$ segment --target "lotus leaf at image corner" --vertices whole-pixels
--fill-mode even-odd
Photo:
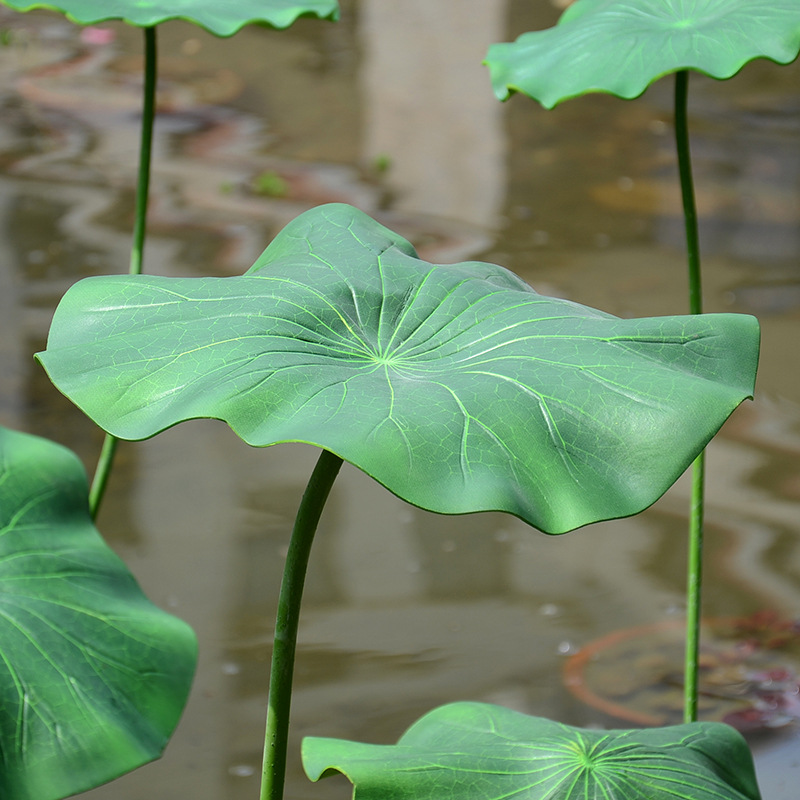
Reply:
[[[550,109],[565,100],[592,92],[604,92],[628,99],[640,96],[650,84],[670,73],[692,69],[718,79],[729,79],[750,61],[762,57],[785,65],[795,60],[800,52],[800,3],[793,0],[578,0],[563,13],[555,27],[524,33],[513,43],[491,44],[485,60],[496,96],[502,100],[519,91]]]
[[[248,24],[258,23],[277,28],[287,28],[300,17],[309,16],[338,20],[339,8],[337,0],[305,0],[299,3],[292,0],[238,0],[221,2],[217,0],[172,0],[168,3],[145,0],[63,0],[59,2],[42,2],[27,0],[0,0],[4,5],[21,12],[39,9],[57,11],[64,14],[73,22],[83,25],[91,25],[114,20],[119,20],[138,27],[151,27],[167,21],[179,19],[194,23],[215,35],[223,37],[231,36]]]
[[[76,454],[48,440],[0,427],[0,661],[0,739],[4,763],[0,775],[0,796],[13,800],[54,800],[85,791],[160,757],[180,718],[190,690],[197,657],[197,640],[187,624],[153,605],[142,592],[133,576],[100,536],[89,515],[87,477]]]

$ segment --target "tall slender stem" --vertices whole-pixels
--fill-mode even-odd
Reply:
[[[117,446],[118,439],[110,434],[105,434],[98,462],[89,492],[89,507],[92,520],[96,519],[107,484]]]
[[[129,272],[133,275],[141,274],[146,233],[147,212],[151,166],[152,146],[155,111],[157,68],[156,27],[143,27],[145,55],[144,80],[139,165],[136,199],[134,229]]]
[[[141,124],[139,161],[135,209],[135,217],[129,269],[129,274],[138,275],[142,272],[149,192],[157,75],[157,47],[155,26],[143,28],[145,58],[142,119]],[[89,495],[90,512],[93,519],[97,516],[110,474],[117,443],[116,438],[107,433],[102,447]]]
[[[698,224],[693,181],[688,128],[687,104],[689,75],[688,71],[684,70],[676,73],[675,94],[675,132],[685,229],[689,275],[689,301],[691,314],[702,314],[702,292],[700,254]]]
[[[702,572],[705,455],[703,451],[692,464],[692,473],[689,527],[689,548],[687,572],[687,618],[684,690],[684,721],[691,722],[697,720],[699,642]],[[689,292],[690,314],[702,314],[702,293],[699,237],[690,152],[687,106],[689,73],[684,70],[676,73],[675,92],[675,131],[685,228],[689,277]]]
[[[687,618],[684,690],[684,722],[697,721],[700,629],[703,546],[703,512],[704,494],[705,450],[697,456],[692,466],[692,474],[689,527],[689,540],[687,574]]]
[[[323,449],[300,503],[291,537],[282,579],[274,634],[261,787],[261,800],[282,800],[285,778],[289,721],[296,642],[301,602],[310,551],[321,514],[333,483],[342,464],[341,458]]]

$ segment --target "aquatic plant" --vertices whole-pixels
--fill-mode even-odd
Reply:
[[[93,526],[112,466],[117,439],[107,434],[90,489],[76,457],[54,444],[0,428],[0,515],[3,519],[3,620],[7,628],[1,655],[7,668],[0,689],[3,710],[0,732],[5,765],[0,780],[4,797],[41,800],[60,798],[95,787],[160,756],[179,719],[191,686],[196,660],[196,640],[187,625],[150,605],[125,567],[103,543]],[[338,19],[338,0],[246,0],[223,4],[200,0],[55,0],[0,0],[15,11],[45,9],[63,12],[72,22],[89,26],[116,19],[144,29],[144,75],[138,175],[129,273],[141,274],[143,266],[157,82],[156,25],[170,19],[188,20],[221,37],[233,36],[245,24],[256,23],[282,30],[302,16]]]
[[[281,587],[271,670],[261,800],[282,798],[296,636],[305,573],[316,527],[343,460],[350,461],[408,503],[442,514],[505,510],[546,533],[562,533],[598,520],[635,514],[655,501],[698,454],[738,404],[752,394],[758,355],[758,324],[751,316],[721,315],[625,320],[567,301],[544,297],[500,266],[475,262],[441,266],[420,260],[411,244],[351,207],[336,205],[311,210],[285,228],[246,274],[235,278],[177,279],[141,275],[141,245],[133,275],[82,280],[68,292],[56,312],[46,351],[38,356],[55,384],[114,438],[144,439],[184,420],[207,417],[224,420],[248,443],[258,447],[296,440],[322,449],[296,517]],[[526,790],[532,798],[626,797],[758,800],[751,756],[741,737],[723,724],[695,723],[652,731],[586,731],[483,704],[446,705],[423,718],[391,749],[315,738],[304,742],[304,765],[313,780],[338,769],[356,783],[356,796],[409,798],[437,794],[492,798]],[[88,14],[68,16],[84,23],[119,17],[144,27],[150,106],[143,129],[153,125],[155,74],[155,25],[169,15],[217,25],[216,6],[190,2],[196,19],[177,2],[149,17],[153,3],[126,3],[134,11],[110,15],[108,3],[76,2]],[[115,750],[130,729],[162,722],[154,739],[161,747],[179,714],[192,672],[184,659],[163,705],[139,696],[131,701],[146,717],[95,721],[93,732]],[[47,799],[73,793],[135,766],[133,757],[98,776],[87,768],[79,784],[48,784],[30,773],[24,714],[0,723],[0,744],[18,748],[22,766],[8,797]],[[78,653],[99,651],[103,626],[75,638],[60,678],[70,691],[56,702],[80,715],[84,675],[68,680]],[[25,482],[36,499],[11,516],[9,530],[35,506],[46,480],[34,473]],[[24,707],[26,683],[12,680],[2,691],[6,708]],[[140,169],[137,240],[143,243],[148,169]],[[78,520],[88,504],[82,488],[67,516]],[[34,661],[27,652],[2,651],[7,664]],[[127,671],[137,651],[124,649],[114,666]],[[28,530],[5,560],[20,563]],[[51,756],[66,732],[52,724]],[[182,658],[192,655],[191,635],[182,630]],[[48,573],[44,585],[69,599]],[[67,776],[81,770],[68,760],[61,765]],[[121,602],[143,603],[133,591]],[[5,4],[24,10],[45,4]],[[150,746],[138,763],[158,754]],[[148,607],[163,630],[170,626]],[[581,0],[572,18],[591,3]],[[76,757],[96,760],[95,750]],[[275,4],[297,11],[298,3]]]
[[[211,0],[62,0],[43,2],[39,0],[0,0],[5,5],[23,13],[37,8],[61,11],[73,22],[84,25],[92,25],[113,20],[121,20],[142,29],[144,38],[144,75],[139,159],[133,235],[129,271],[131,275],[142,273],[145,246],[153,132],[156,106],[157,71],[157,52],[156,27],[167,20],[179,19],[191,22],[220,37],[232,36],[247,24],[255,23],[285,30],[303,15],[337,20],[339,12],[338,0],[239,0],[222,4]],[[117,441],[113,436],[106,436],[90,491],[89,499],[92,516],[96,517],[111,470]]]
[[[598,520],[634,514],[653,503],[677,478],[743,399],[752,396],[759,346],[758,322],[741,314],[624,320],[568,301],[542,296],[501,266],[476,262],[437,266],[421,260],[410,243],[350,206],[328,205],[307,211],[284,228],[245,275],[231,278],[167,278],[141,275],[88,278],[71,287],[55,312],[46,351],[37,355],[55,385],[106,431],[126,439],[146,439],[182,421],[204,417],[224,420],[251,446],[303,441],[322,450],[298,511],[286,561],[276,623],[264,752],[262,800],[282,798],[296,636],[305,571],[316,526],[343,459],[355,464],[409,504],[447,514],[505,510],[544,532],[561,533]],[[758,796],[746,761],[734,761],[746,747],[724,727],[704,726],[662,733],[671,755],[661,757],[661,783],[721,781],[750,800]],[[483,796],[493,797],[509,770],[488,770],[481,758],[499,758],[497,738],[485,754],[483,740],[462,741]],[[336,746],[337,763],[316,769],[331,750],[325,739],[306,743],[306,764],[316,777],[331,765],[351,774],[338,757],[348,749]],[[595,769],[633,786],[650,785],[651,771],[619,774],[603,758]],[[526,738],[532,729],[553,747],[552,730],[574,738],[563,726],[541,721],[522,723]],[[623,741],[638,743],[630,758],[648,748],[648,738],[629,732]],[[673,748],[681,759],[703,767],[674,767]],[[440,791],[446,790],[445,768],[432,780]],[[719,762],[715,778],[707,778],[708,765]],[[394,756],[387,755],[382,768],[393,770]],[[587,767],[595,763],[587,754],[577,759]],[[432,747],[427,759],[438,759],[440,751]],[[418,796],[416,787],[397,796]]]
[[[88,504],[88,481],[79,459],[67,449],[47,440],[0,427],[0,664],[0,748],[3,754],[0,793],[10,800],[56,800],[95,787],[160,756],[179,719],[191,686],[197,655],[196,638],[187,624],[151,605],[126,567],[107,545],[92,524]]]
[[[304,766],[313,781],[333,770],[343,772],[355,785],[354,800],[410,799],[424,797],[457,797],[461,800],[497,800],[511,796],[559,800],[583,800],[587,798],[670,800],[689,798],[693,800],[757,800],[759,795],[748,745],[734,729],[722,723],[696,723],[640,730],[593,730],[577,728],[493,705],[462,702],[439,707],[418,720],[395,745],[373,745],[310,737],[303,742]]]
[[[524,93],[549,109],[570,98],[594,92],[604,92],[628,99],[640,96],[650,84],[667,75],[675,73],[674,123],[687,249],[690,314],[702,313],[702,290],[699,234],[691,165],[687,110],[689,70],[693,70],[724,80],[736,74],[747,62],[763,57],[784,65],[796,59],[800,50],[800,4],[792,0],[616,0],[578,0],[566,9],[554,28],[522,34],[515,42],[491,45],[486,60],[496,96],[503,101],[515,92]],[[704,454],[700,454],[693,467],[689,525],[689,561],[687,571],[687,636],[685,674],[685,720],[697,720],[699,639],[702,573],[704,488]]]

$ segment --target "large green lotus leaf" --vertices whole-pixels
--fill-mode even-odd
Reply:
[[[800,50],[800,3],[796,0],[578,0],[566,10],[554,28],[522,34],[515,42],[491,45],[486,61],[496,95],[503,100],[513,91],[525,93],[549,109],[568,98],[595,91],[608,92],[627,99],[640,95],[650,83],[665,75],[682,69],[694,69],[719,79],[731,78],[746,62],[762,57],[784,64],[794,60]]]
[[[724,723],[698,723],[644,730],[584,730],[495,706],[477,703],[456,703],[440,707],[421,718],[402,736],[397,745],[371,745],[331,739],[306,738],[302,745],[304,769],[312,781],[337,771],[343,773],[354,785],[354,800],[417,800],[421,798],[457,798],[461,800],[713,800],[760,800],[752,758],[743,737]]]
[[[88,487],[81,463],[70,451],[46,440],[0,428],[0,753],[0,796],[5,800],[53,800],[92,788],[159,757],[181,714],[192,680],[196,656],[195,636],[187,625],[150,604],[121,560],[105,545],[92,523],[88,509]]]
[[[413,504],[446,514],[505,509],[547,532],[561,532],[593,521],[636,513],[659,497],[688,465],[732,411],[753,389],[760,337],[756,320],[740,314],[624,320],[568,301],[541,296],[506,269],[487,263],[431,264],[419,259],[410,243],[350,206],[335,204],[307,211],[283,229],[245,276],[222,278],[105,277],[84,279],[69,290],[55,313],[46,351],[38,355],[56,386],[106,430],[121,438],[142,439],[191,417],[224,419],[247,442],[258,447],[292,440],[314,444],[340,455]]]
[[[300,3],[293,0],[54,0],[48,3],[37,0],[0,0],[4,4],[16,10],[24,12],[36,9],[46,9],[62,12],[71,20],[79,24],[92,24],[113,20],[121,20],[136,26],[149,27],[171,19],[189,20],[218,36],[231,36],[248,23],[263,23],[275,28],[287,28],[300,16],[316,16],[322,18],[337,19],[339,13],[338,0],[304,0]]]

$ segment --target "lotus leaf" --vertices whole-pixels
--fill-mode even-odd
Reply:
[[[125,439],[143,439],[188,418],[209,417],[225,420],[247,442],[258,447],[297,440],[328,449],[359,467],[408,502],[443,514],[503,509],[548,532],[561,532],[600,519],[633,514],[655,501],[688,465],[733,410],[753,389],[759,337],[756,319],[742,315],[622,319],[569,301],[542,296],[503,267],[478,262],[438,265],[422,261],[408,242],[350,206],[335,204],[307,211],[282,230],[246,275],[229,278],[104,277],[84,279],[69,290],[55,313],[46,351],[38,355],[55,385],[108,432]]]
[[[690,68],[720,79],[730,78],[752,59],[765,58],[784,64],[794,60],[800,50],[800,4],[795,0],[578,0],[565,11],[554,28],[522,34],[515,42],[491,45],[485,62],[489,67],[494,90],[499,99],[506,99],[512,91],[523,92],[550,109],[566,99],[591,92],[606,92],[625,98],[635,98],[662,75]]]
[[[263,23],[275,28],[287,28],[300,16],[314,16],[333,19],[338,18],[338,4],[337,0],[249,0],[172,0],[165,2],[157,0],[65,0],[50,2],[35,0],[0,0],[13,9],[24,12],[36,9],[47,9],[62,12],[72,21],[79,24],[90,25],[112,20],[122,20],[132,25],[143,27],[153,26],[168,20],[181,19],[193,22],[218,36],[229,37],[249,23]]]
[[[420,798],[457,797],[461,800],[502,800],[511,796],[523,800],[718,800],[759,800],[752,758],[743,736],[724,723],[691,723],[677,726],[640,730],[585,730],[492,705],[466,702],[442,706],[419,719],[395,745],[371,745],[332,739],[306,738],[303,743],[303,765],[313,781],[338,770],[354,784],[354,800],[416,800]]]
[[[88,512],[88,486],[82,465],[73,453],[47,440],[0,428],[0,740],[4,762],[0,775],[0,796],[9,800],[53,800],[87,790],[159,757],[181,714],[191,684],[196,658],[196,639],[187,624],[151,605],[122,561],[107,546],[93,526]]]

